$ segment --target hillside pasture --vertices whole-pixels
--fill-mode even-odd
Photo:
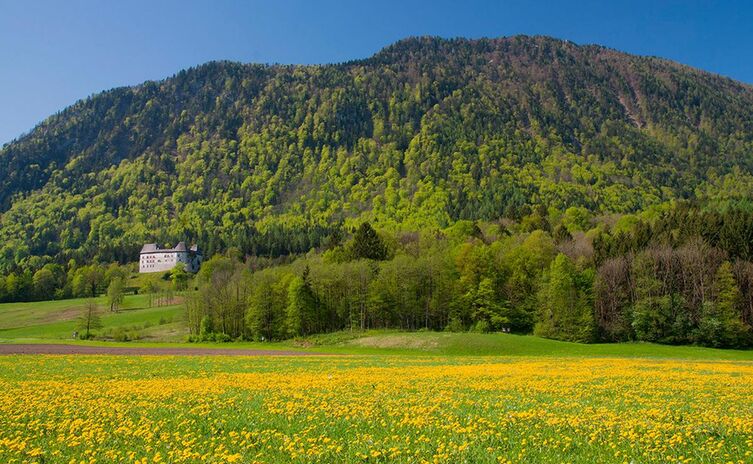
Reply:
[[[87,299],[70,299],[34,302],[0,304],[0,340],[35,339],[43,339],[70,340],[86,303]],[[97,332],[105,334],[119,330],[123,331],[138,332],[139,336],[146,339],[181,341],[186,332],[185,325],[181,323],[183,311],[180,298],[174,298],[170,305],[156,306],[149,306],[149,297],[145,295],[127,295],[117,312],[109,312],[105,297],[97,297],[96,301],[100,308],[103,329]]]

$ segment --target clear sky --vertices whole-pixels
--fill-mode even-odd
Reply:
[[[292,63],[325,63],[367,57],[392,42],[408,36],[425,35],[477,38],[539,33],[582,43],[596,43],[636,54],[661,56],[753,84],[753,1],[717,1],[607,0],[574,2],[535,0],[525,1],[439,0],[417,1],[370,0],[338,1],[325,0],[211,1],[0,0],[0,145],[24,133],[46,117],[84,97],[110,88],[168,77],[181,69],[212,60],[225,59],[246,62]]]

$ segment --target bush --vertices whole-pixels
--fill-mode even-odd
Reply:
[[[208,332],[210,333],[205,333],[195,334],[187,336],[186,341],[190,343],[209,342],[213,342],[224,343],[234,341],[230,335],[223,333]],[[242,341],[244,337],[238,337],[235,341]]]
[[[472,332],[481,333],[488,333],[492,331],[491,328],[490,324],[485,320],[481,320],[476,322],[473,326],[471,330]]]
[[[465,328],[461,321],[458,319],[454,318],[449,321],[444,330],[448,332],[464,332]]]
[[[199,340],[207,340],[209,336],[212,332],[212,322],[210,317],[205,315],[202,318],[200,322]]]
[[[233,339],[227,334],[223,333],[214,333],[213,336],[213,341],[223,343],[229,342]]]
[[[112,333],[112,338],[116,341],[122,342],[129,341],[126,331],[121,328],[116,328]]]

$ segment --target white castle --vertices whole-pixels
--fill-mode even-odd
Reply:
[[[193,245],[189,250],[184,242],[180,241],[174,248],[160,248],[158,244],[154,243],[144,245],[140,253],[140,260],[139,273],[163,272],[172,270],[179,263],[184,263],[186,271],[194,273],[198,271],[203,259],[201,252],[198,249],[197,245]]]

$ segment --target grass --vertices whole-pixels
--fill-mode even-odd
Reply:
[[[181,304],[149,308],[146,295],[127,295],[119,312],[102,311],[102,319],[105,333],[121,330],[137,331],[141,338],[138,343],[155,346],[209,346],[223,348],[273,349],[310,351],[339,354],[392,355],[495,356],[635,357],[650,358],[745,360],[753,360],[753,350],[721,350],[690,346],[670,346],[645,343],[600,344],[581,344],[562,342],[535,337],[506,334],[450,333],[421,331],[412,333],[395,331],[338,332],[273,343],[249,342],[217,344],[208,343],[198,344],[182,343],[188,331],[183,321],[183,309]],[[69,343],[104,343],[100,342],[73,342],[71,337],[76,325],[76,320],[84,306],[86,299],[0,304],[0,342],[46,343],[51,341]],[[106,305],[105,297],[96,299],[103,309]]]
[[[420,357],[425,356],[460,357],[466,356],[511,357],[625,358],[753,361],[753,350],[724,350],[690,346],[671,346],[643,343],[597,344],[586,345],[543,339],[538,337],[503,334],[492,334],[454,333],[374,331],[352,334],[344,332],[281,342],[188,343],[182,342],[184,326],[179,322],[155,326],[142,330],[143,339],[137,342],[79,341],[34,337],[8,338],[3,336],[6,332],[0,332],[0,343],[59,343],[124,347],[137,345],[145,347],[168,347],[245,349],[297,351],[329,354],[374,356],[383,355]],[[164,342],[172,337],[173,341]]]
[[[500,334],[377,331],[332,333],[281,342],[199,343],[179,343],[185,333],[181,305],[149,308],[145,296],[128,296],[121,312],[102,316],[106,329],[141,327],[139,346],[167,346],[298,350],[335,354],[325,357],[40,356],[0,356],[0,462],[130,462],[303,463],[326,462],[351,463],[624,463],[672,463],[753,462],[753,352],[637,343],[583,345],[520,335]],[[132,347],[136,342],[74,341],[69,338],[84,299],[48,302],[0,305],[0,342],[65,343]]]
[[[564,342],[526,335],[464,333],[371,331],[353,334],[342,333],[322,335],[299,341],[298,345],[337,353],[368,354],[467,356],[515,356],[586,357],[630,357],[655,358],[753,360],[753,350],[725,350],[691,346],[672,346],[643,343],[595,344],[583,344]]]
[[[0,340],[40,339],[45,340],[70,340],[77,324],[76,318],[80,316],[86,302],[86,298],[37,302],[0,304]],[[166,322],[179,321],[183,316],[182,306],[178,304],[158,307],[149,307],[147,295],[127,295],[118,312],[113,313],[106,310],[107,305],[105,297],[95,299],[101,308],[101,318],[105,330],[132,330],[143,331],[143,336],[158,335],[157,340],[165,340],[169,337],[159,338],[160,332],[153,328]],[[178,336],[172,336],[172,340],[181,340],[185,331],[184,327]]]
[[[393,356],[381,355],[284,358],[79,356],[0,356],[0,462],[130,462],[303,463],[326,462],[351,463],[593,463],[675,463],[750,462],[753,451],[753,363],[600,358],[493,356]]]

